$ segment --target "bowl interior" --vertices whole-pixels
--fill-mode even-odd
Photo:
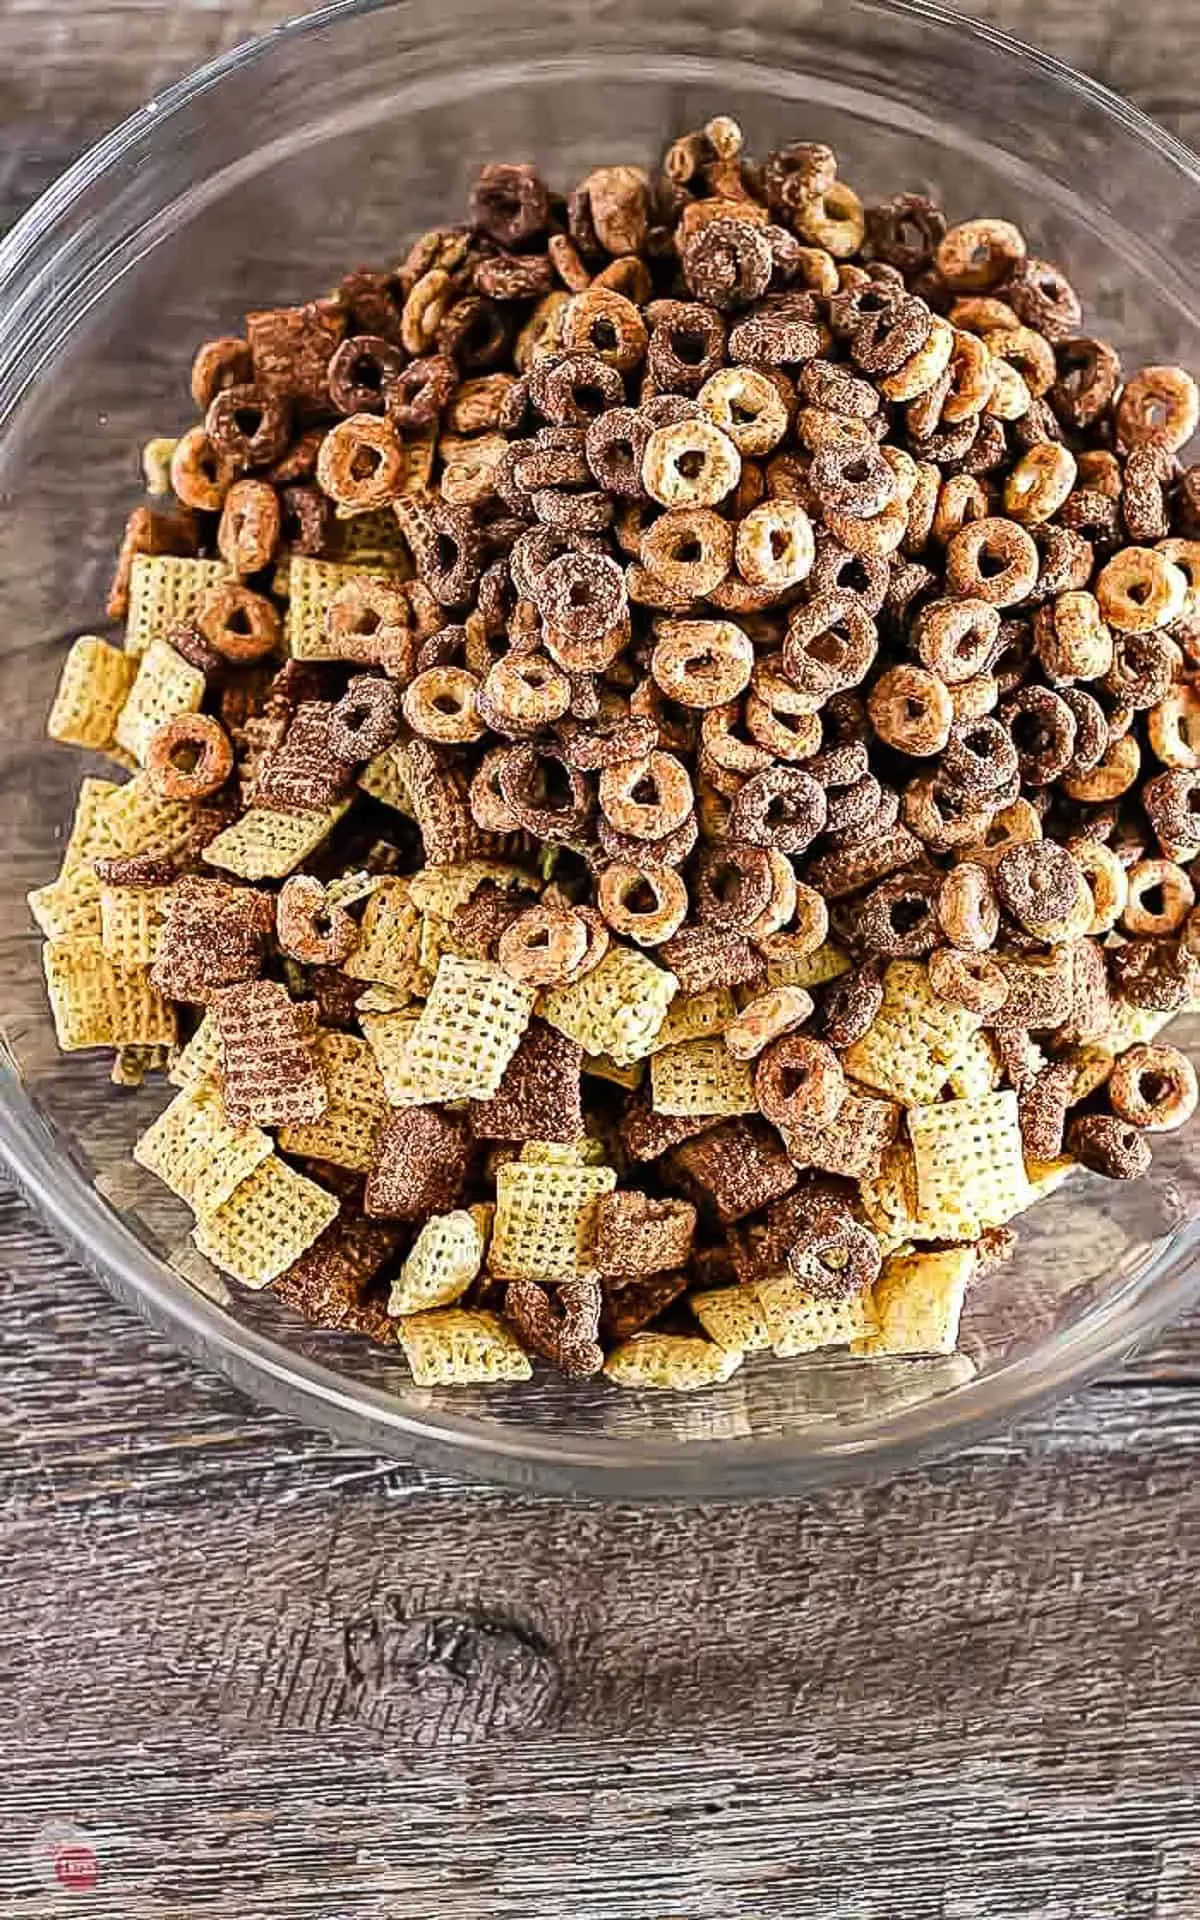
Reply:
[[[130,1144],[167,1095],[116,1091],[99,1056],[57,1056],[23,894],[55,873],[79,775],[113,768],[44,742],[41,730],[64,649],[78,631],[105,631],[105,589],[123,516],[139,495],[139,446],[188,423],[187,368],[199,340],[238,327],[245,310],[324,292],[349,266],[395,259],[422,228],[458,218],[471,172],[486,157],[531,158],[561,187],[601,160],[651,161],[666,139],[720,110],[736,116],[756,152],[796,137],[828,139],[841,153],[843,173],[868,197],[910,186],[941,196],[953,217],[986,210],[1018,221],[1035,251],[1063,263],[1085,299],[1089,328],[1114,340],[1128,361],[1200,361],[1200,192],[1176,151],[1058,70],[930,12],[868,4],[739,7],[736,20],[695,10],[666,21],[622,0],[596,11],[556,3],[494,12],[471,4],[338,8],[170,96],[64,185],[0,253],[0,567],[7,615],[0,633],[0,771],[6,856],[0,876],[0,1004],[9,1058],[0,1088],[10,1142],[28,1130],[31,1101],[61,1153],[45,1197],[86,1235],[80,1196],[93,1183],[135,1239],[119,1246],[122,1284],[161,1318],[199,1313],[211,1359],[227,1340],[251,1356],[241,1377],[393,1450],[411,1441],[410,1421],[500,1468],[587,1484],[641,1472],[646,1489],[779,1485],[948,1436],[1092,1365],[1181,1295],[1191,1242],[1181,1228],[1194,1206],[1186,1137],[1163,1142],[1150,1180],[1128,1190],[1077,1176],[1021,1224],[1019,1257],[976,1290],[958,1356],[921,1362],[755,1361],[714,1394],[680,1400],[537,1380],[527,1388],[417,1392],[399,1356],[305,1327],[273,1299],[224,1282],[189,1249],[186,1214],[128,1160]]]

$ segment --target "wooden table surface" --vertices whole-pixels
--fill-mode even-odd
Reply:
[[[2,1525],[0,1564],[0,1913],[14,1916],[310,1916],[312,1920],[1117,1920],[1193,1920],[1200,1911],[1199,1664],[1189,1547],[1200,1513],[1200,1315],[1099,1386],[950,1464],[868,1491],[734,1509],[575,1508],[447,1482],[352,1452],[252,1405],[169,1349],[63,1257],[15,1196],[0,1192]],[[290,10],[278,0],[3,0],[0,6],[0,219],[6,225],[85,145],[165,82]],[[1200,12],[1184,0],[987,0],[986,16],[1088,69],[1200,145]],[[93,1847],[99,1875],[91,1890],[47,1882],[46,1853],[71,1836]]]

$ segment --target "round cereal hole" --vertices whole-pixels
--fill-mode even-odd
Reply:
[[[774,381],[766,374],[751,367],[737,366],[719,369],[706,380],[697,396],[702,413],[730,439],[741,455],[754,458],[769,453],[783,438],[788,428],[788,407]]]
[[[937,272],[946,285],[956,292],[970,293],[987,292],[1002,285],[1025,260],[1027,250],[1024,235],[1013,223],[997,217],[981,217],[962,222],[949,228],[938,245],[935,255]]]
[[[602,814],[616,831],[640,840],[659,841],[684,825],[694,811],[694,792],[685,764],[671,753],[655,749],[643,759],[603,768],[599,782],[599,803]]]
[[[730,831],[737,837],[762,847],[773,847],[791,857],[805,852],[825,827],[828,809],[826,791],[812,776],[798,767],[778,765],[750,775],[735,796],[730,815]]]
[[[846,1095],[846,1083],[842,1068],[832,1048],[820,1040],[798,1033],[790,1033],[771,1043],[760,1056],[755,1073],[755,1095],[762,1115],[780,1128],[825,1127],[833,1121]]]
[[[278,611],[267,597],[237,583],[224,582],[202,590],[194,620],[205,640],[225,660],[240,666],[260,660],[276,651],[280,641],[281,625]]]

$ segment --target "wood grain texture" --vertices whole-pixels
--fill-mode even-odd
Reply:
[[[15,1197],[0,1193],[0,1672],[3,1676],[1,1911],[17,1920],[48,1920],[75,1907],[108,1920],[297,1916],[311,1920],[997,1920],[1195,1920],[1200,1903],[1193,1541],[1200,1515],[1200,1314],[1168,1331],[1101,1385],[944,1466],[879,1487],[799,1503],[642,1511],[530,1501],[370,1458],[266,1412],[173,1353],[64,1258]],[[0,222],[6,223],[102,129],[191,66],[285,15],[279,0],[81,0],[71,9],[4,0],[0,10]],[[980,0],[975,11],[1118,87],[1195,141],[1200,117],[1189,83],[1200,31],[1193,0]],[[75,1822],[96,1847],[100,1880],[87,1895],[44,1884],[36,1846],[54,1822]]]

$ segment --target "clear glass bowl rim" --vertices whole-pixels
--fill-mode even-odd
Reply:
[[[547,1492],[641,1499],[719,1499],[790,1495],[840,1481],[882,1477],[923,1459],[968,1445],[1093,1377],[1200,1293],[1200,1219],[1180,1225],[1111,1303],[1119,1312],[1087,1318],[1042,1350],[944,1397],[894,1412],[856,1438],[855,1429],[829,1423],[804,1427],[803,1436],[688,1443],[603,1438],[500,1425],[435,1408],[420,1412],[241,1326],[153,1255],[109,1208],[22,1088],[17,1064],[0,1042],[0,1157],[18,1188],[78,1259],[115,1295],[202,1364],[215,1367],[248,1394],[353,1444],[448,1471]],[[31,317],[17,295],[40,251],[57,232],[68,241],[73,207],[109,170],[168,131],[170,117],[269,53],[281,39],[304,39],[347,19],[384,10],[397,0],[334,0],[333,4],[284,22],[220,55],[161,92],[108,133],[53,182],[0,242],[0,366]],[[932,0],[871,0],[872,8],[987,45],[1068,94],[1074,93],[1158,154],[1200,191],[1200,157],[1128,101],[1055,57]]]

